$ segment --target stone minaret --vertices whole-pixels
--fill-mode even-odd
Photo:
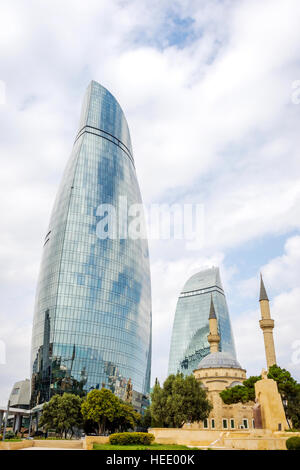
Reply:
[[[209,317],[209,326],[210,332],[208,336],[208,341],[210,345],[210,351],[211,353],[218,352],[219,348],[220,337],[218,333],[218,324],[216,315],[213,302],[212,295],[211,297],[211,301]]]
[[[276,364],[276,359],[274,342],[273,335],[274,321],[275,320],[271,319],[270,312],[269,301],[263,281],[261,274],[260,293],[260,298],[259,298],[261,314],[260,327],[262,329],[264,337],[265,352],[266,356],[267,366],[268,370],[272,365]]]

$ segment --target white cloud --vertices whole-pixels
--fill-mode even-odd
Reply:
[[[0,340],[4,343],[5,349],[5,363],[0,363],[0,373],[1,377],[0,386],[0,405],[6,405],[8,397],[15,382],[29,377],[30,352],[31,334],[31,320],[32,298],[28,294],[25,289],[23,291],[19,285],[18,293],[12,298],[11,292],[7,297],[5,304],[1,309],[0,316],[1,327],[0,332]],[[1,288],[2,298],[5,294]],[[23,319],[22,317],[21,312],[23,313]]]
[[[274,334],[274,338],[277,362],[279,366],[288,369],[299,382],[300,379],[300,361],[298,360],[300,347],[300,320],[299,313],[300,289],[299,287],[275,296],[271,304],[271,316],[275,321]],[[235,334],[237,348],[238,358],[243,367],[247,369],[248,375],[259,375],[262,369],[266,367],[263,333],[259,327],[260,311],[258,309],[254,311],[246,312],[235,320],[233,327]]]
[[[206,215],[206,246],[195,255],[173,245],[157,244],[152,248],[154,339],[154,375],[164,376],[167,359],[167,346],[178,293],[189,274],[207,259],[221,263],[227,249],[242,245],[263,235],[282,234],[299,228],[300,169],[298,156],[300,108],[291,102],[292,83],[300,77],[298,50],[300,35],[298,24],[300,6],[298,0],[234,1],[173,2],[140,0],[125,1],[97,0],[36,1],[16,2],[2,1],[0,16],[0,46],[3,80],[6,85],[6,103],[0,106],[1,135],[0,146],[1,163],[0,182],[1,191],[0,272],[4,298],[2,311],[5,327],[13,331],[16,324],[30,324],[42,241],[48,222],[52,204],[77,129],[81,98],[90,79],[98,80],[118,98],[126,114],[132,135],[138,177],[145,202],[204,202]],[[298,289],[295,280],[298,273],[286,249],[289,260],[279,259],[263,270],[277,290],[276,295],[293,295],[287,289]],[[20,378],[22,358],[29,355],[29,343],[23,342],[22,330],[16,330],[15,337],[22,336],[13,367],[1,374],[6,385],[13,377]],[[180,26],[173,21],[177,18],[193,19],[186,31],[191,35],[181,40]],[[236,269],[228,260],[222,276],[231,276]],[[165,350],[161,364],[157,359],[163,346]],[[26,296],[26,310],[18,297]],[[246,338],[252,338],[249,332],[242,326]]]
[[[298,380],[300,380],[300,363],[293,359],[293,354],[300,349],[297,345],[300,339],[300,318],[299,314],[300,296],[300,289],[299,285],[300,273],[299,263],[300,257],[300,236],[293,236],[286,241],[283,254],[273,259],[261,269],[263,274],[264,281],[270,301],[271,309],[271,317],[275,320],[274,337],[278,365],[291,371]],[[246,364],[251,372],[255,374],[255,370],[265,364],[265,357],[263,345],[263,335],[259,327],[260,311],[258,310],[246,312],[237,318],[234,324],[236,335],[239,357],[242,363]],[[257,296],[257,283],[258,275],[239,284],[240,295]]]
[[[288,239],[285,244],[283,255],[277,257],[271,261],[265,266],[263,268],[264,275],[272,287],[278,292],[299,287],[300,271],[300,236],[295,236]]]
[[[272,259],[265,265],[260,267],[261,272],[268,292],[270,291],[276,295],[293,290],[299,286],[300,272],[300,236],[296,235],[287,239],[284,246],[284,252],[278,256]],[[258,281],[259,272],[257,275],[251,278],[239,282],[238,287],[241,296],[250,297],[257,297]]]

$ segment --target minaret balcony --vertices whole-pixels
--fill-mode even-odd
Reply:
[[[274,327],[274,320],[272,319],[263,319],[259,321],[260,327],[261,329],[265,329],[269,328],[273,329]]]
[[[208,342],[211,343],[220,342],[220,336],[217,334],[209,334],[208,337]]]

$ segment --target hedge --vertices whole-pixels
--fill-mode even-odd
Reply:
[[[5,436],[5,440],[15,439],[16,437],[15,433],[14,432],[9,430],[9,431],[6,432]]]
[[[111,434],[109,438],[109,441],[111,445],[129,445],[133,444],[144,445],[149,445],[153,442],[155,438],[153,434],[140,432],[122,432],[124,433],[119,433]]]
[[[298,437],[294,436],[296,437],[292,437],[288,439],[287,438],[286,445],[287,449],[290,450],[300,450],[300,437]]]

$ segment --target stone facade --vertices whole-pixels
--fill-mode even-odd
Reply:
[[[255,392],[257,400],[261,407],[262,428],[274,431],[284,431],[288,426],[282,402],[278,389],[276,382],[272,379],[267,378],[267,374],[264,370],[262,373],[262,379],[255,383]]]
[[[244,380],[246,380],[246,370],[242,368],[236,359],[229,354],[219,351],[219,345],[220,337],[218,333],[218,321],[216,316],[212,296],[209,317],[209,332],[208,339],[210,346],[210,354],[200,361],[198,367],[194,372],[195,379],[200,381],[207,392],[208,398],[214,407],[205,421],[198,423],[191,423],[186,425],[185,428],[195,429],[216,430],[223,431],[254,428],[253,411],[254,402],[226,405],[220,396],[220,392],[227,388],[237,385],[242,385]]]
[[[253,429],[253,410],[254,402],[250,402],[245,404],[240,403],[228,405],[224,404],[219,394],[223,390],[228,387],[240,384],[246,379],[246,372],[244,369],[228,368],[223,368],[213,368],[199,369],[194,371],[194,375],[197,380],[201,381],[207,391],[209,400],[212,402],[213,408],[206,422],[194,423],[184,426],[193,429],[226,430],[243,429]]]
[[[94,444],[109,444],[109,437],[107,436],[86,436],[83,442],[83,449],[86,450],[92,450]]]
[[[26,448],[30,448],[34,447],[38,448],[57,449],[57,450],[62,449],[70,449],[74,450],[83,449],[84,441],[82,440],[32,440],[26,439],[18,442],[0,442],[0,450],[18,450]]]
[[[300,433],[278,432],[272,433],[271,431],[259,429],[258,430],[222,431],[217,431],[198,429],[150,428],[149,432],[153,433],[155,437],[155,442],[161,444],[174,444],[216,449],[230,449],[253,450],[286,450],[286,440],[291,437],[300,436]]]

